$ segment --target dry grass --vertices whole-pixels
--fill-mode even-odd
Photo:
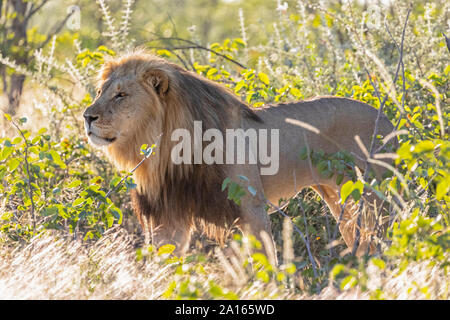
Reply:
[[[89,245],[69,239],[61,239],[55,234],[48,234],[32,240],[30,244],[24,247],[9,247],[4,243],[0,244],[0,299],[162,299],[171,281],[181,281],[183,277],[176,273],[176,263],[160,263],[159,257],[137,261],[135,245],[138,240],[119,227],[110,231],[100,240]],[[384,298],[408,299],[441,298],[447,296],[449,279],[438,266],[430,268],[426,262],[410,264],[402,274],[397,276],[394,268],[389,271],[380,272],[378,268],[370,264],[366,270],[369,279],[367,283],[368,291],[362,292],[360,286],[342,292],[331,285],[324,289],[319,294],[309,295],[295,288],[281,287],[272,282],[266,283],[254,280],[237,283],[230,274],[230,267],[237,273],[245,276],[248,272],[236,262],[246,257],[234,257],[234,261],[230,257],[218,259],[212,256],[203,263],[204,271],[190,274],[190,286],[204,286],[205,293],[207,284],[211,279],[221,285],[225,292],[230,289],[241,299],[259,299],[263,298],[286,299],[369,299],[377,288],[383,288]],[[185,267],[195,271],[194,264],[184,262]],[[422,292],[419,288],[428,287],[428,292]],[[199,298],[209,299],[207,294]],[[224,263],[225,258],[229,264]]]

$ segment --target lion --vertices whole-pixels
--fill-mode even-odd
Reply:
[[[160,138],[156,154],[142,163],[133,174],[137,187],[131,191],[132,206],[143,229],[150,234],[154,246],[170,243],[176,246],[176,254],[185,254],[189,247],[192,231],[199,230],[222,245],[227,238],[231,227],[238,227],[244,235],[252,235],[263,243],[263,251],[274,256],[275,249],[266,203],[278,204],[279,198],[290,199],[304,188],[311,187],[321,196],[338,222],[344,241],[349,247],[353,247],[357,226],[357,206],[349,204],[342,208],[339,202],[340,187],[334,179],[322,177],[308,159],[302,160],[299,156],[300,150],[306,146],[311,150],[322,150],[328,154],[344,150],[355,156],[356,166],[365,169],[364,153],[355,141],[356,134],[367,148],[370,144],[379,111],[366,103],[342,97],[318,97],[309,100],[252,108],[224,86],[143,50],[138,50],[110,60],[105,63],[99,73],[98,93],[93,103],[84,111],[85,127],[90,143],[105,149],[105,153],[119,169],[130,171],[141,161],[140,147],[144,144],[151,144]],[[171,160],[171,151],[177,142],[171,140],[171,133],[181,127],[193,133],[193,121],[202,121],[203,129],[215,128],[223,132],[227,129],[277,129],[279,133],[279,171],[271,175],[260,175],[261,163],[227,164],[196,164],[188,163],[174,164]],[[239,182],[244,175],[255,192],[247,192],[238,206],[222,189],[222,184],[226,178]],[[375,220],[375,212],[364,215],[361,229],[366,225],[366,232],[362,232],[358,255],[366,251]],[[395,129],[386,116],[382,115],[378,120],[378,135],[386,136]],[[382,202],[374,195],[369,194],[367,202],[381,208]],[[382,174],[384,168],[380,167],[375,170]]]

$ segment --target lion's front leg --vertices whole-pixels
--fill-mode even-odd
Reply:
[[[187,222],[182,220],[178,221],[163,219],[160,212],[155,211],[145,195],[141,194],[134,188],[131,193],[132,205],[145,236],[145,244],[152,244],[157,247],[167,244],[172,244],[176,246],[174,253],[179,256],[185,254],[189,247],[191,236],[191,227]]]
[[[258,166],[254,165],[239,165],[232,167],[228,173],[230,178],[241,186],[246,191],[246,195],[241,198],[241,213],[240,218],[237,224],[244,236],[248,236],[252,235],[261,243],[263,250],[262,250],[267,256],[270,262],[275,265],[277,264],[277,256],[272,234],[271,229],[271,225],[269,216],[266,211],[265,197]],[[248,185],[252,187],[256,194],[252,194],[248,189]],[[241,176],[248,178],[248,181],[242,179]]]
[[[161,225],[155,226],[152,222],[152,218],[143,217],[145,228],[147,230],[145,238],[147,243],[149,242],[153,245],[158,248],[162,246],[167,244],[171,244],[175,246],[174,254],[177,256],[185,255],[189,247],[191,236],[191,231],[189,226],[185,226],[181,224],[175,226],[167,225]]]
[[[269,217],[265,209],[265,205],[262,203],[259,205],[248,204],[242,206],[242,213],[241,220],[237,223],[244,236],[248,236],[253,235],[261,243],[263,250],[262,250],[267,256],[272,265],[277,265],[277,257],[275,245],[273,239]]]

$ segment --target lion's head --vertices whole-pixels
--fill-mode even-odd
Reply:
[[[142,50],[138,50],[118,58],[106,62],[99,74],[98,89],[97,96],[93,104],[86,109],[84,113],[86,132],[91,143],[96,146],[106,146],[113,157],[125,170],[127,160],[134,164],[139,153],[139,146],[143,144],[151,144],[160,133],[165,134],[167,144],[172,131],[179,128],[193,129],[193,121],[200,120],[208,127],[222,129],[230,119],[242,113],[257,118],[244,103],[222,86],[199,76],[161,58],[157,57]],[[132,147],[134,151],[126,153]]]
[[[144,214],[155,220],[155,224],[177,224],[182,223],[192,226],[200,220],[213,227],[206,232],[214,237],[219,238],[224,226],[238,217],[238,209],[221,190],[221,185],[225,176],[222,168],[218,165],[173,164],[170,157],[172,148],[177,142],[171,141],[171,134],[177,129],[182,128],[193,132],[194,120],[202,121],[203,129],[216,128],[224,131],[229,123],[243,116],[259,119],[246,105],[227,89],[196,74],[158,57],[140,50],[112,60],[105,63],[99,75],[98,92],[95,102],[84,111],[86,132],[92,144],[106,148],[107,155],[123,170],[131,170],[141,160],[140,145],[154,143],[159,135],[163,134],[156,155],[147,161],[136,170],[134,178],[139,186],[133,196],[138,217]]]
[[[108,146],[114,143],[122,145],[131,141],[136,134],[142,135],[142,129],[151,124],[161,130],[161,121],[163,117],[164,97],[169,88],[169,75],[173,67],[161,59],[141,52],[128,55],[106,63],[100,73],[97,96],[94,103],[84,111],[86,133],[91,143],[97,146]]]

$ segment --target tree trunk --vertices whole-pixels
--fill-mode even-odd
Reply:
[[[25,79],[25,75],[19,74],[13,74],[10,78],[10,84],[9,89],[7,92],[8,100],[8,104],[9,102],[7,113],[14,115],[18,109],[20,103],[23,90],[23,87]]]
[[[28,4],[26,0],[10,0],[9,5],[11,5],[16,15],[12,21],[10,31],[15,35],[9,45],[21,48],[13,57],[15,61],[18,65],[27,65],[28,62],[27,49],[28,44],[26,31],[27,29],[27,22],[26,15]],[[9,87],[6,92],[8,97],[8,113],[14,115],[19,107],[25,79],[25,75],[14,73],[10,76],[9,83]]]

